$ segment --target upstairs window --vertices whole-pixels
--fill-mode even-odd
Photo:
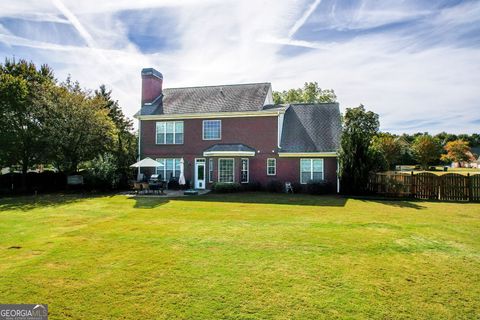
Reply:
[[[276,175],[276,159],[274,158],[271,158],[267,159],[267,175]]]
[[[303,185],[311,181],[313,182],[322,181],[324,178],[324,164],[323,159],[301,159],[300,168],[301,172],[300,181]]]
[[[221,138],[221,120],[204,120],[203,123],[203,140],[220,140]]]
[[[156,122],[156,144],[184,144],[184,126],[183,121],[163,121],[161,122]]]

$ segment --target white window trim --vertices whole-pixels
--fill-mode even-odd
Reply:
[[[208,164],[208,179],[209,183],[212,183],[214,179],[213,178],[213,167],[214,159],[210,158],[209,157]]]
[[[217,167],[218,165],[217,172],[218,176],[217,177],[217,182],[222,183],[234,183],[235,181],[235,159],[233,158],[219,158],[217,162]],[[232,174],[233,180],[232,182],[221,182],[220,179],[220,160],[232,160],[233,162]]]
[[[184,144],[185,140],[185,134],[184,121],[157,121],[155,127],[155,143],[158,145],[180,145]],[[183,142],[181,143],[176,143],[176,123],[182,123],[183,129],[183,133],[182,131],[183,137]],[[173,143],[166,143],[167,125],[168,122],[173,123]],[[163,143],[159,143],[158,140],[158,130],[157,128],[159,123],[163,123],[161,122],[165,123],[165,131],[163,132],[164,136],[164,140]]]
[[[267,163],[266,167],[267,175],[270,176],[275,176],[276,174],[276,158],[267,158],[266,165]],[[274,164],[273,169],[274,167],[274,173],[272,174],[269,173],[269,160],[274,160]]]
[[[202,140],[208,141],[209,140],[221,140],[222,138],[222,124],[221,120],[213,119],[215,120],[203,120],[202,123]],[[207,122],[207,121],[211,122],[216,121],[214,122],[219,122],[220,126],[220,134],[219,138],[205,138],[205,122]]]
[[[322,180],[324,180],[325,171],[324,160],[325,159],[321,159],[315,158],[317,159],[311,158],[301,158],[300,161],[300,183],[302,184],[306,184],[309,182],[302,182],[302,168],[301,164],[302,160],[309,160],[310,162],[310,180],[313,180],[313,161],[316,160],[321,160],[322,162]]]
[[[240,172],[241,172],[240,176],[240,180],[242,179],[243,165],[243,161],[246,160],[247,166],[247,171],[246,169],[247,175],[247,180],[242,182],[241,180],[240,183],[249,183],[249,159],[247,158],[242,158],[241,161],[241,165],[240,170],[241,168]]]

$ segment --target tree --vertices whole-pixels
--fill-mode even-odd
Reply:
[[[117,172],[124,178],[126,178],[130,170],[129,165],[136,161],[137,147],[137,140],[135,136],[132,132],[133,128],[133,124],[123,113],[117,101],[112,99],[111,92],[106,89],[105,85],[101,85],[99,89],[95,91],[95,97],[104,101],[106,110],[108,111],[108,115],[115,125],[117,134],[115,144],[112,148],[111,152],[117,168]],[[121,181],[124,183],[128,181]]]
[[[428,163],[429,164],[439,160],[440,156],[441,148],[440,143],[437,138],[435,138],[426,133],[425,134],[417,136],[413,142],[411,148],[415,159],[422,167],[425,171],[428,167]]]
[[[86,92],[81,90],[77,82],[73,83],[69,79],[59,86],[54,86],[48,91],[52,94],[45,98],[44,104],[48,107],[44,109],[48,114],[44,119],[45,135],[49,141],[47,149],[50,161],[61,171],[68,173],[77,172],[79,165],[83,162],[95,159],[98,155],[110,150],[115,141],[117,133],[113,121],[109,118],[107,109],[104,100],[97,97],[92,97]]]
[[[442,153],[441,160],[446,161],[457,162],[460,167],[462,162],[466,162],[474,160],[472,152],[468,142],[458,139],[460,140],[450,141],[444,146],[444,150],[448,153],[443,155]]]
[[[356,108],[347,108],[344,119],[341,142],[341,148],[339,158],[340,174],[342,193],[351,194],[361,194],[366,192],[369,174],[375,170],[376,164],[375,164],[378,154],[372,146],[372,139],[378,133],[379,127],[379,119],[378,115],[371,111],[366,111],[363,104]]]
[[[373,142],[373,146],[382,156],[385,162],[385,165],[388,171],[393,168],[393,167],[398,161],[402,156],[403,150],[405,149],[406,143],[400,137],[387,133],[381,133],[374,137]]]
[[[0,116],[0,143],[2,147],[0,150],[0,160],[2,165],[9,166],[20,165],[23,173],[23,188],[26,188],[26,175],[27,171],[32,165],[37,163],[43,159],[46,140],[43,140],[41,116],[43,114],[42,105],[38,103],[39,97],[45,93],[45,85],[54,83],[54,77],[52,72],[47,65],[42,65],[38,70],[32,62],[22,60],[18,61],[6,59],[3,65],[0,64]]]
[[[317,82],[305,82],[303,89],[302,88],[294,89],[289,89],[289,90],[280,92],[274,91],[273,94],[274,104],[300,103],[325,103],[336,102],[336,96],[333,90],[328,89],[322,90],[319,86]]]

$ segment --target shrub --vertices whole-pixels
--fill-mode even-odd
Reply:
[[[324,180],[322,181],[318,181],[314,182],[312,181],[306,184],[306,191],[310,194],[320,195],[321,194],[326,194],[330,192],[331,192],[331,185],[328,181]]]
[[[212,186],[212,191],[213,191],[217,193],[230,193],[237,192],[241,191],[241,185],[237,183],[214,183]]]
[[[293,191],[293,193],[301,193],[305,192],[304,187],[305,185],[302,184],[298,182],[294,182],[291,184]]]
[[[247,184],[242,184],[242,189],[245,191],[260,191],[262,190],[262,186],[261,183],[257,182],[253,181],[255,182],[250,182]]]
[[[281,193],[285,191],[285,187],[284,184],[277,180],[272,180],[268,182],[266,188],[268,192]]]
[[[81,174],[84,176],[84,182],[87,187],[88,188],[104,190],[109,189],[115,189],[118,185],[120,177],[117,173],[117,168],[114,157],[110,153],[106,153],[99,156],[93,160],[88,164],[86,172]]]

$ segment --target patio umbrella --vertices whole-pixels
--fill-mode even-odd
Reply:
[[[138,168],[137,179],[140,180],[140,168],[145,167],[161,167],[165,166],[163,164],[152,159],[148,157],[133,164],[129,167]]]
[[[180,171],[179,184],[181,185],[185,185],[186,183],[184,175],[184,160],[185,159],[181,158],[180,163]]]

